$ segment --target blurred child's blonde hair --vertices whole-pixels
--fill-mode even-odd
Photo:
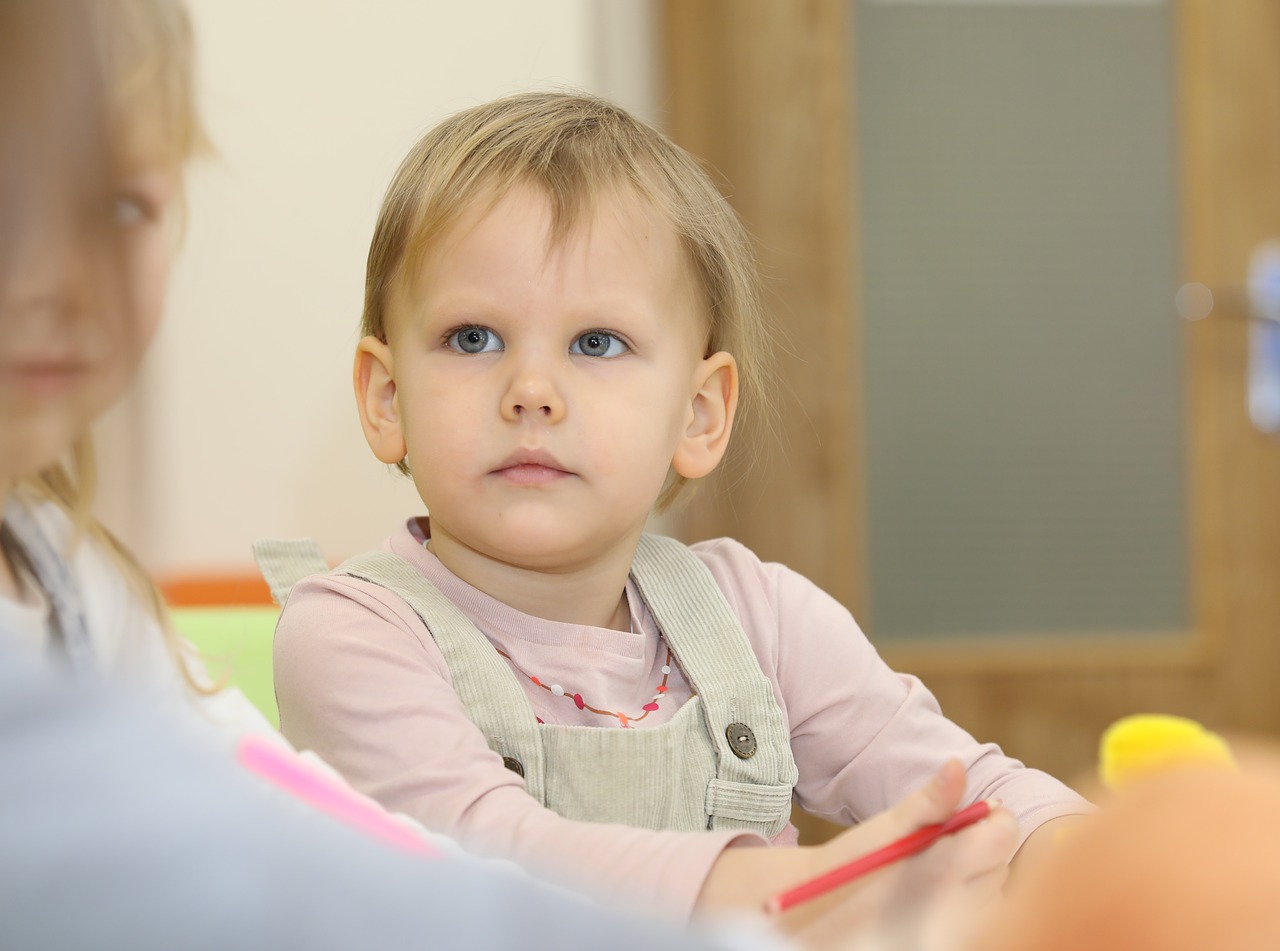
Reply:
[[[106,138],[99,161],[109,167],[98,172],[107,178],[110,166],[138,157],[132,153],[139,148],[160,150],[144,157],[180,166],[207,146],[196,105],[193,38],[187,11],[181,0],[87,0],[62,6],[61,13],[81,16],[87,42],[80,52],[94,57],[93,67],[82,75],[102,84],[102,89],[86,90],[86,98],[106,113],[100,119]],[[91,515],[96,469],[91,441],[86,434],[79,439],[67,459],[22,482],[22,488],[63,507],[76,527],[76,541],[87,536],[103,546],[160,623],[184,675],[192,680],[181,643],[169,625],[163,597],[134,555]]]
[[[140,133],[149,135],[146,144],[162,150],[162,157],[179,166],[208,147],[196,104],[193,36],[188,12],[182,0],[98,0],[99,40],[104,69],[111,132],[116,142],[126,143]]]
[[[674,224],[707,306],[705,354],[729,351],[738,363],[742,409],[769,408],[770,385],[768,327],[760,292],[757,264],[746,229],[699,162],[660,132],[609,101],[581,93],[530,92],[506,97],[456,114],[436,126],[417,143],[399,167],[386,193],[368,255],[362,333],[386,341],[389,310],[394,309],[397,294],[412,293],[422,257],[439,237],[467,211],[483,201],[494,202],[515,185],[531,185],[544,191],[552,207],[552,242],[561,241],[591,213],[595,201],[612,189],[629,188]],[[686,480],[672,471],[655,505],[661,512],[684,490]]]

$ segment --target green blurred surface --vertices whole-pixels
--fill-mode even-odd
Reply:
[[[279,610],[277,606],[176,607],[170,612],[177,631],[194,644],[201,654],[212,677],[219,681],[225,678],[245,694],[278,729],[279,723],[272,677],[272,639]]]

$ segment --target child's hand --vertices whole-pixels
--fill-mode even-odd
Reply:
[[[890,945],[924,949],[963,948],[982,914],[998,896],[1017,842],[1017,823],[1008,812],[997,808],[989,818],[940,841],[918,855],[874,873],[773,919],[778,929],[808,948],[852,948],[887,940]],[[747,905],[757,908],[771,896],[883,846],[921,827],[945,820],[958,806],[966,783],[963,767],[955,761],[947,763],[931,781],[890,809],[820,846],[791,849],[730,849],[713,868],[698,902],[701,911]]]
[[[886,811],[810,850],[816,875],[841,865],[925,826],[944,821],[958,808],[965,789],[965,773],[961,763],[953,760],[946,763],[929,782]],[[998,891],[1006,876],[1009,862],[1016,850],[1017,825],[1011,814],[994,804],[990,818],[940,841],[910,861],[922,869],[930,869],[941,880],[985,885]]]
[[[939,841],[918,855],[888,867],[781,916],[778,925],[804,946],[814,948],[909,948],[913,951],[954,951],[971,947],[971,940],[999,898],[1017,842],[1017,822],[1010,813],[997,807],[987,819]],[[965,786],[964,768],[952,760],[927,784],[890,809],[812,850],[817,874],[861,856],[924,826],[945,820],[959,805]]]

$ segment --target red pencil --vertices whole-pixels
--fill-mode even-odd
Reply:
[[[777,914],[797,905],[821,896],[846,883],[892,863],[919,853],[941,838],[982,820],[990,814],[991,806],[985,799],[958,811],[945,821],[923,827],[879,849],[772,897],[765,903],[765,911],[770,914]]]

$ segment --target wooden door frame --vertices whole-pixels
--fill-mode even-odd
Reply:
[[[661,33],[668,128],[675,139],[723,175],[731,200],[755,236],[784,340],[807,344],[782,355],[784,390],[779,430],[787,437],[782,451],[761,454],[694,499],[679,521],[685,538],[734,535],[767,559],[782,561],[807,575],[861,617],[866,617],[865,489],[861,465],[861,414],[857,360],[856,189],[851,39],[855,5],[845,0],[663,0]],[[893,666],[922,676],[954,720],[1026,760],[1070,778],[1091,765],[1100,729],[1119,715],[1152,708],[1195,716],[1228,730],[1280,732],[1280,701],[1272,699],[1271,679],[1280,671],[1280,443],[1253,431],[1245,414],[1246,321],[1220,316],[1185,327],[1185,394],[1192,626],[1159,638],[1126,634],[888,646],[882,652]],[[1175,2],[1183,275],[1216,287],[1240,287],[1253,244],[1280,231],[1280,9],[1268,0]]]
[[[850,159],[846,4],[824,0],[802,0],[792,3],[664,0],[661,35],[668,130],[674,139],[709,165],[755,238],[780,343],[776,433],[733,458],[679,515],[682,533],[692,538],[731,534],[765,557],[785,562],[810,577],[848,606],[863,605],[862,498],[856,387],[831,383],[848,379],[857,328],[850,261],[855,260]]]

